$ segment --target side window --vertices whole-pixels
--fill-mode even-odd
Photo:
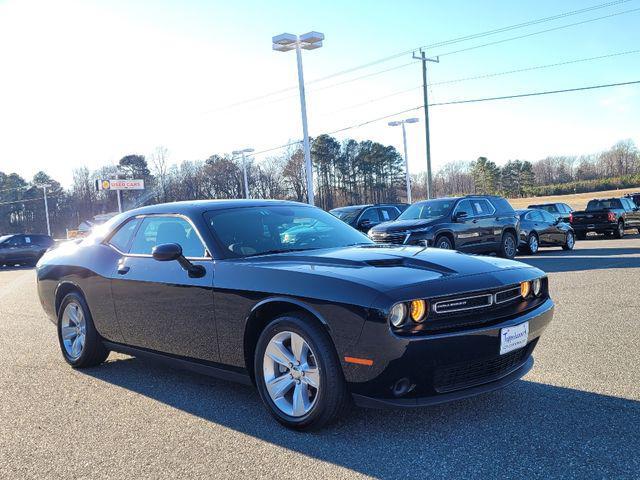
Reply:
[[[463,200],[458,203],[458,204],[455,210],[456,213],[460,212],[464,212],[467,213],[467,217],[469,218],[474,216],[473,209],[470,201],[468,200]]]
[[[570,208],[567,204],[562,204],[563,210],[564,208],[564,213],[568,213],[572,212],[571,206]]]
[[[540,214],[542,215],[544,222],[551,223],[555,223],[556,220],[554,216],[549,213],[545,211],[541,211]]]
[[[20,246],[24,245],[24,242],[23,237],[18,235],[10,239],[7,243],[11,246]]]
[[[32,240],[31,237],[27,236],[25,236],[24,239],[25,244],[30,245],[32,244]]]
[[[486,216],[491,215],[495,212],[495,208],[490,204],[490,202],[485,199],[480,199],[476,200],[472,200],[471,202],[475,217],[476,216]]]
[[[141,221],[139,218],[135,218],[122,225],[111,238],[108,243],[115,247],[117,249],[122,252],[127,253],[131,238],[137,227]]]
[[[542,213],[544,211],[533,210],[535,211],[530,212],[530,220],[536,222],[540,222],[544,221],[544,219]]]
[[[393,207],[381,207],[380,209],[379,207],[380,218],[384,223],[384,221],[388,221],[395,220],[399,215],[399,214],[398,210]]]
[[[369,208],[364,211],[359,220],[359,222],[366,220],[370,221],[372,223],[379,223],[380,219],[376,208]]]
[[[157,245],[169,243],[175,243],[181,245],[184,257],[203,257],[205,254],[205,248],[191,224],[182,218],[178,217],[160,216],[149,216],[143,220],[134,238],[129,253],[136,254],[150,255],[153,248]]]

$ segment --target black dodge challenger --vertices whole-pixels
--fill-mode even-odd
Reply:
[[[100,365],[111,351],[153,358],[207,374],[256,385],[262,400],[277,420],[290,428],[316,429],[338,416],[353,398],[358,405],[406,407],[427,406],[497,389],[522,377],[533,365],[532,352],[554,312],[544,272],[518,262],[417,246],[379,245],[328,213],[307,205],[287,201],[229,200],[172,203],[141,208],[118,215],[87,238],[46,253],[37,266],[38,291],[43,308],[56,325],[62,353],[69,365],[78,368]]]

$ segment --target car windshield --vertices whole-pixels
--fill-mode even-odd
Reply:
[[[222,247],[238,257],[316,249],[343,247],[360,244],[372,244],[373,242],[364,235],[330,214],[317,208],[294,205],[273,205],[275,206],[247,207],[210,211],[205,213],[205,217],[212,233]]]
[[[5,236],[0,236],[0,244],[5,242],[14,236],[12,235],[3,235]]]
[[[442,217],[449,213],[455,203],[455,199],[439,199],[437,200],[430,200],[414,204],[408,207],[397,219],[398,220],[429,219]]]
[[[607,200],[593,200],[589,201],[587,206],[586,211],[592,211],[608,209],[623,209],[620,199],[609,199]]]
[[[331,214],[343,221],[347,223],[351,223],[358,215],[362,208],[340,208],[338,209],[334,209],[330,211]]]

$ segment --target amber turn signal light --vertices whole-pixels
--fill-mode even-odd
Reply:
[[[520,291],[522,298],[525,298],[530,294],[531,290],[531,283],[528,281],[520,283]]]
[[[410,315],[411,319],[415,322],[420,322],[424,319],[426,315],[427,305],[425,301],[420,299],[421,300],[415,300],[411,301],[410,306]]]

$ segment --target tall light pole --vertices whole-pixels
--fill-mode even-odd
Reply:
[[[417,118],[409,118],[404,120],[398,121],[393,121],[388,123],[388,125],[393,127],[398,126],[402,126],[403,141],[404,151],[405,169],[406,179],[407,203],[412,204],[411,183],[408,162],[406,131],[405,124],[408,123],[416,123],[420,120]]]
[[[51,186],[48,184],[41,184],[36,186],[43,189],[43,190],[45,209],[46,220],[47,228],[47,233],[50,237],[51,235],[50,223],[48,205],[47,192],[47,188]]]
[[[303,131],[303,141],[306,171],[306,175],[308,199],[309,204],[314,205],[313,175],[311,159],[307,120],[306,103],[303,72],[301,49],[312,50],[322,47],[322,42],[324,39],[324,34],[313,31],[299,36],[291,34],[285,33],[272,37],[273,46],[273,50],[283,52],[294,50],[296,51],[297,64]]]
[[[245,198],[248,199],[250,198],[246,165],[246,158],[244,154],[254,152],[254,148],[246,148],[242,150],[237,150],[232,152],[233,155],[241,155],[243,172],[244,186]]]
[[[427,62],[432,62],[439,63],[439,57],[434,58],[436,59],[426,57],[426,53],[420,48],[420,55],[413,54],[413,59],[421,60],[422,64],[423,90],[423,100],[424,106],[425,126],[426,146],[427,168],[427,198],[430,199],[432,192],[432,175],[431,164],[429,119],[428,106],[427,83]]]

